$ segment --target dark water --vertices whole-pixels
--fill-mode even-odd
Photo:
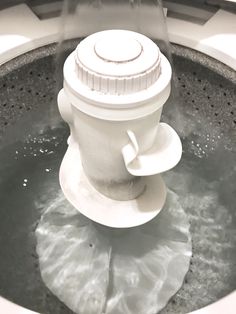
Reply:
[[[42,213],[51,201],[56,198],[60,190],[58,179],[59,167],[67,146],[68,128],[55,116],[49,127],[49,121],[46,114],[43,120],[39,112],[35,112],[34,116],[30,115],[6,135],[7,141],[2,143],[0,158],[0,253],[0,294],[5,297],[31,309],[47,313],[72,313],[61,304],[47,289],[41,280],[35,248],[36,243],[34,230]],[[193,249],[193,257],[184,285],[167,307],[161,312],[166,313],[171,306],[171,312],[178,308],[186,312],[214,301],[236,288],[235,215],[235,153],[219,130],[207,127],[207,130],[197,130],[195,121],[190,128],[180,130],[182,134],[184,154],[181,162],[174,170],[164,174],[164,178],[169,188],[173,190],[180,198],[181,204],[190,219]],[[168,115],[163,118],[168,121]],[[30,124],[33,119],[34,127]]]
[[[2,141],[2,145],[0,153],[0,265],[0,295],[5,297],[23,306],[46,313],[50,313],[50,309],[65,308],[46,289],[41,281],[40,273],[38,267],[38,258],[35,249],[36,244],[35,233],[35,229],[42,212],[49,199],[56,195],[59,189],[58,174],[60,163],[67,146],[66,141],[68,134],[67,127],[61,123],[57,124],[57,127],[47,127],[44,122],[48,123],[48,114],[42,123],[40,111],[36,111],[17,124],[5,136],[6,141]],[[32,119],[34,120],[34,126],[31,125]]]

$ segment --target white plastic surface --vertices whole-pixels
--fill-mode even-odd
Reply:
[[[202,52],[226,64],[236,70],[236,23],[235,14],[223,10],[219,10],[203,25],[196,24],[189,22],[169,17],[167,17],[167,22],[169,37],[172,42],[183,45]],[[58,41],[59,37],[59,33],[60,17],[41,20],[34,14],[26,4],[20,4],[0,11],[0,65],[5,62],[30,50]],[[72,38],[76,36],[86,37],[91,31],[87,22],[88,16],[92,19],[94,23],[100,22],[97,8],[88,5],[89,12],[85,11],[81,12],[80,19],[80,29],[77,28],[75,33],[72,26],[68,25],[68,38]],[[155,33],[156,25],[149,25],[148,29],[151,33]],[[126,25],[126,29],[132,29],[133,19]],[[151,12],[147,11],[147,19],[143,22],[145,23],[148,18],[152,19]],[[71,24],[75,23],[75,17],[70,19]],[[92,30],[95,26],[91,25]],[[154,17],[155,19],[155,12],[153,12]],[[117,13],[119,14],[119,7]],[[128,18],[126,21],[129,22]]]
[[[143,48],[139,41],[130,36],[123,36],[123,32],[119,30],[119,35],[114,37],[114,35],[108,36],[99,40],[95,42],[94,50],[98,57],[105,60],[105,61],[118,63],[129,62],[134,60],[138,58],[142,52]]]
[[[224,63],[236,71],[236,18],[234,13],[228,12],[223,10],[219,10],[203,25],[196,24],[189,22],[172,18],[167,18],[168,31],[170,40],[171,42],[186,46],[210,56]]]
[[[77,67],[75,62],[74,51],[66,60],[64,66],[64,89],[70,103],[81,111],[91,116],[105,120],[114,121],[127,121],[133,119],[137,119],[151,114],[162,107],[167,100],[170,94],[171,67],[169,62],[165,56],[161,54],[161,72],[156,82],[148,88],[135,93],[120,95],[119,96],[93,91],[80,81],[77,74]]]
[[[149,177],[170,169],[179,161],[182,151],[181,141],[172,128],[166,125],[158,126],[163,105],[166,99],[163,95],[163,90],[169,90],[171,75],[171,68],[169,62],[159,51],[157,45],[145,36],[138,33],[125,30],[109,30],[90,35],[77,46],[76,51],[69,56],[64,65],[64,90],[58,97],[60,111],[65,120],[69,123],[72,135],[68,151],[62,165],[60,179],[61,186],[68,200],[87,217],[104,225],[122,228],[136,226],[153,218],[163,207],[165,198],[160,177]],[[79,159],[71,155],[79,155],[78,146],[80,147],[81,161],[86,178],[80,176]],[[100,102],[101,98],[111,112],[107,118],[104,114],[104,109]],[[130,139],[125,135],[133,133],[136,149],[134,149],[134,142],[129,143]],[[90,189],[87,185],[86,176],[95,189]],[[72,108],[71,117],[67,117],[69,112],[65,107]],[[142,114],[137,119],[137,108]],[[122,217],[126,212],[128,217],[124,221]],[[86,185],[86,198],[82,193]],[[83,112],[83,105],[87,106],[87,111]],[[126,46],[130,41],[131,45],[126,51]],[[72,174],[75,170],[74,181]],[[68,97],[61,97],[63,93]],[[149,212],[148,217],[143,214]],[[131,117],[127,117],[130,111]],[[99,150],[95,149],[99,144]]]
[[[140,154],[139,151],[139,146],[135,134],[131,131],[127,131],[130,141],[124,148],[123,146],[122,152],[127,169],[129,173],[135,176],[147,176],[156,174],[161,173],[167,171],[175,166],[180,161],[182,153],[182,145],[178,135],[167,123],[161,123],[158,125],[158,129],[154,143],[150,149]]]
[[[236,304],[236,291],[234,291],[227,296],[212,304],[191,313],[194,314],[235,314]]]
[[[146,116],[141,119],[136,119],[120,121],[116,122],[97,118],[83,113],[76,106],[72,106],[62,89],[58,96],[58,105],[63,118],[70,126],[71,137],[69,143],[71,147],[80,145],[83,168],[90,181],[96,188],[99,191],[105,195],[114,199],[125,200],[132,199],[140,195],[144,188],[144,183],[142,183],[142,178],[133,177],[127,170],[122,155],[122,148],[130,142],[127,134],[127,130],[131,130],[135,133],[139,148],[140,153],[145,152],[151,148],[155,141],[162,108],[156,110],[153,114]],[[115,111],[119,114],[119,109]],[[97,110],[102,109],[98,106]]]
[[[145,36],[138,33],[125,30],[108,30],[96,33],[89,36],[79,43],[75,56],[77,68],[77,79],[92,90],[106,94],[117,95],[126,95],[145,90],[157,81],[161,70],[161,55],[159,49],[155,43]],[[64,73],[67,71],[64,68]],[[68,62],[65,67],[67,67]]]
[[[20,55],[29,51],[48,44],[59,40],[59,26],[60,18],[54,18],[43,20],[39,20],[39,19],[26,4],[21,4],[16,6],[8,8],[4,10],[0,10],[0,65]]]
[[[236,23],[235,14],[223,10],[219,10],[203,25],[196,24],[189,22],[169,17],[167,17],[167,22],[169,37],[172,42],[183,45],[202,52],[226,64],[236,70]],[[5,62],[30,50],[58,41],[59,35],[59,31],[60,17],[41,20],[34,14],[26,4],[20,4],[0,11],[0,65]],[[86,37],[91,31],[87,22],[88,16],[95,22],[100,22],[97,8],[88,5],[89,12],[85,11],[81,12],[80,19],[80,29],[77,28],[75,34],[72,26],[68,25],[68,38],[72,38],[76,36]],[[149,29],[150,33],[155,32],[156,25],[149,25]],[[132,28],[133,19],[126,26],[127,29]],[[147,18],[153,19],[151,12],[147,11]],[[75,23],[74,17],[70,19],[71,24]],[[117,14],[120,13],[118,8]],[[154,18],[156,14],[153,12]],[[95,27],[91,25],[91,28]]]
[[[145,223],[151,220],[160,212],[164,205],[166,197],[166,191],[165,184],[159,175],[155,176],[147,177],[145,181],[146,189],[138,198],[128,201],[119,201],[111,199],[98,192],[89,182],[83,171],[80,159],[80,154],[75,145],[71,145],[68,149],[61,165],[59,177],[61,186],[64,194],[71,204],[83,214],[90,219],[100,224],[115,228],[124,228],[137,226]]]
[[[0,296],[0,313],[3,314],[36,314],[38,313],[29,310],[11,302]]]

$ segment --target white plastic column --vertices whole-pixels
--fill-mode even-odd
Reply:
[[[181,158],[182,150],[180,139],[174,130],[168,125],[164,123],[159,123],[163,105],[169,97],[170,91],[171,68],[167,59],[161,53],[155,43],[145,36],[135,32],[120,30],[111,30],[97,33],[91,35],[81,42],[76,49],[67,59],[64,66],[64,89],[59,93],[58,102],[61,115],[70,126],[71,134],[69,142],[69,151],[64,159],[76,154],[80,156],[84,172],[89,181],[96,190],[111,199],[119,201],[128,201],[140,197],[147,189],[149,177],[167,171],[176,165]],[[65,165],[61,179],[61,183],[64,193],[68,194],[72,188],[65,187],[64,175],[66,177]],[[164,205],[165,191],[159,185],[160,197]],[[78,200],[72,202],[77,208],[81,207]],[[76,164],[75,157],[72,162]]]

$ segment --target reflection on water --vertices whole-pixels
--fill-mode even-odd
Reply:
[[[60,193],[49,205],[44,213],[36,230],[37,242],[37,252],[39,257],[41,274],[45,283],[54,294],[76,313],[115,313],[119,314],[130,313],[151,314],[156,313],[165,306],[170,297],[181,287],[184,277],[188,269],[191,255],[191,242],[189,232],[189,224],[185,213],[178,201],[177,195],[169,191],[165,208],[155,219],[145,225],[118,232],[115,230],[97,225],[81,215],[68,203]]]
[[[223,135],[216,130],[209,127],[198,129],[194,126],[199,122],[193,120],[191,128],[183,128],[182,133],[184,153],[180,164],[172,171],[165,174],[164,178],[169,189],[173,191],[179,205],[184,211],[190,221],[190,228],[193,246],[193,254],[189,271],[183,287],[177,294],[177,300],[183,303],[186,312],[206,304],[235,289],[235,237],[235,153]],[[68,231],[76,232],[76,224],[80,223],[82,218],[64,203],[58,182],[58,173],[61,160],[66,150],[67,128],[56,119],[50,128],[44,111],[44,117],[34,114],[35,130],[31,127],[32,116],[20,128],[18,124],[8,137],[9,141],[5,142],[2,146],[0,157],[0,199],[1,205],[0,212],[1,216],[0,227],[1,231],[0,244],[3,257],[0,267],[4,270],[0,272],[1,292],[6,297],[10,296],[15,282],[23,283],[26,290],[28,280],[34,283],[34,290],[40,285],[30,259],[29,247],[34,241],[35,234],[31,232],[33,225],[42,217],[41,223],[46,222],[45,217],[49,218],[45,210],[50,208],[55,210],[55,215],[51,216],[47,226],[52,228],[52,237],[64,228]],[[161,272],[160,276],[164,276],[157,264],[150,264],[158,242],[147,241],[141,242],[141,235],[153,239],[157,235],[149,234],[155,228],[137,228],[135,235],[137,242],[126,233],[124,245],[118,245],[112,240],[112,250],[108,249],[111,245],[104,233],[89,225],[85,218],[85,227],[79,226],[79,230],[85,230],[81,242],[84,246],[84,268],[90,251],[90,260],[96,261],[92,256],[96,249],[93,240],[104,253],[100,258],[106,259],[106,265],[116,265],[116,276],[113,280],[122,280],[123,288],[127,283],[134,286],[144,279],[143,287],[149,289],[161,289],[154,285],[151,274]],[[97,279],[101,283],[99,295],[105,295],[105,286],[110,297],[117,302],[117,298],[112,298],[115,293],[110,282],[107,286],[108,270],[101,267],[102,261],[99,259],[96,265],[100,275]],[[127,281],[120,275],[122,259],[110,259],[110,253],[117,249],[117,256],[128,256],[132,253],[136,254],[136,259],[126,259],[124,267],[127,267]],[[146,253],[128,249],[130,241],[135,241],[133,246],[144,250],[146,242],[155,244]],[[137,273],[138,253],[148,263],[148,269],[143,268],[143,263]],[[212,143],[205,150],[206,154],[200,155],[196,152],[196,147],[204,147],[206,142]],[[127,294],[125,301],[130,307],[133,303],[134,295]],[[149,282],[144,280],[147,276],[139,277],[140,270],[150,273]],[[12,258],[12,251],[17,257],[17,265]],[[179,242],[186,240],[179,237],[178,229],[176,236]],[[66,209],[70,212],[68,218],[62,211]],[[162,232],[164,224],[157,228],[158,232]],[[72,236],[71,245],[78,245]],[[62,226],[53,228],[52,222]],[[88,238],[85,246],[86,234],[94,237]],[[79,219],[72,219],[73,215],[79,216]],[[100,303],[100,308],[104,308],[104,302]],[[65,278],[66,273],[62,273],[61,278]],[[72,271],[76,265],[71,263]],[[196,297],[196,290],[201,297]],[[65,252],[59,256],[66,257]],[[74,283],[70,286],[73,292]],[[105,299],[98,297],[99,302]],[[157,305],[155,298],[153,307]],[[106,305],[112,308],[112,303]],[[71,225],[66,228],[68,221]],[[53,247],[47,243],[49,249]],[[19,302],[23,301],[21,295]],[[17,268],[17,273],[12,270]],[[81,273],[81,268],[76,269]],[[144,302],[150,302],[150,298]]]

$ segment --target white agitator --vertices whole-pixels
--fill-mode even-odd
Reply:
[[[94,221],[107,226],[117,228],[124,228],[136,226],[143,224],[154,218],[160,211],[164,205],[166,197],[166,188],[160,174],[172,168],[179,162],[182,152],[181,142],[176,132],[167,123],[160,123],[162,109],[170,94],[171,67],[169,62],[154,42],[145,36],[131,31],[121,30],[109,30],[92,34],[80,42],[76,49],[67,59],[64,66],[64,87],[60,92],[58,98],[59,109],[63,118],[69,125],[71,134],[68,141],[69,146],[62,163],[60,171],[60,183],[67,200],[84,215]]]
[[[166,194],[166,187],[159,174],[175,166],[181,158],[182,148],[179,137],[169,125],[159,122],[163,106],[170,94],[171,67],[168,61],[161,53],[156,44],[143,35],[129,31],[119,30],[111,30],[96,33],[81,41],[76,50],[67,58],[64,68],[64,87],[60,92],[58,98],[59,109],[64,120],[69,124],[71,134],[68,141],[69,146],[60,169],[60,181],[63,192],[73,207],[59,194],[45,210],[36,231],[38,253],[42,278],[47,287],[74,312],[79,314],[124,314],[128,313],[153,314],[162,309],[181,286],[189,266],[191,254],[191,240],[188,220],[176,194],[170,191]],[[165,208],[161,211],[166,201]]]

